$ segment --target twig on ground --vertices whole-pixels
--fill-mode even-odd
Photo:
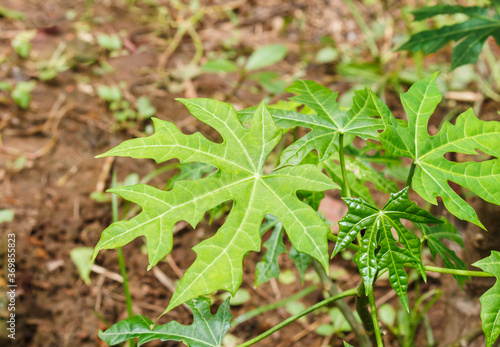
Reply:
[[[271,278],[270,283],[272,288],[275,295],[276,300],[278,300],[278,301],[282,299],[281,293],[278,286],[276,279],[277,278]]]
[[[107,157],[104,162],[98,179],[95,191],[99,192],[103,192],[106,185],[106,182],[108,178],[109,174],[110,171],[116,157]]]
[[[385,303],[390,300],[398,294],[395,291],[391,290],[384,295],[378,299],[376,301],[376,306],[378,307],[384,303]]]
[[[172,281],[169,279],[167,275],[163,272],[156,266],[152,268],[152,270],[153,274],[158,281],[163,285],[170,291],[173,293],[175,292],[176,288]],[[181,305],[186,308],[190,313],[191,311],[185,302]]]
[[[182,278],[183,274],[184,274],[180,268],[178,266],[170,253],[166,257],[167,262],[178,277],[178,278]]]
[[[123,278],[122,276],[118,274],[108,270],[105,268],[95,264],[94,264],[92,265],[91,266],[91,271],[100,274],[105,277],[109,279],[111,279],[120,283],[123,283]]]
[[[0,144],[0,150],[9,155],[16,156],[24,156],[28,159],[30,160],[34,160],[44,155],[50,151],[54,146],[57,142],[58,138],[57,136],[54,136],[41,148],[33,153],[25,151],[10,147],[7,147],[2,144]]]

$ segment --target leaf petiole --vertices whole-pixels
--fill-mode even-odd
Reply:
[[[339,294],[326,299],[316,304],[311,306],[305,310],[283,321],[277,325],[254,338],[244,343],[237,346],[238,347],[243,347],[250,346],[256,343],[269,336],[275,332],[281,329],[285,326],[314,311],[335,301],[346,297],[351,296],[357,295],[357,288],[354,288],[343,292]]]
[[[134,315],[132,305],[132,297],[130,292],[127,271],[124,258],[123,252],[121,247],[116,248],[118,261],[120,269],[121,274],[123,278],[123,287],[126,300],[126,304],[128,316],[131,319]],[[116,194],[112,194],[112,214],[113,222],[117,222],[119,220],[118,211],[118,198]],[[117,172],[113,170],[112,181],[112,187],[116,187],[117,183]],[[129,347],[134,347],[135,343],[134,338],[127,341]]]
[[[452,269],[433,266],[428,266],[424,265],[424,270],[426,271],[440,273],[456,275],[462,276],[481,277],[494,277],[493,275],[482,271],[463,270],[457,269]],[[360,247],[352,243],[345,247],[353,251],[358,251]],[[337,242],[338,237],[332,233],[328,234],[329,241]],[[412,268],[417,268],[413,264],[405,263],[403,267]]]
[[[235,318],[231,323],[231,327],[233,328],[242,323],[256,316],[269,311],[276,309],[285,305],[290,302],[297,300],[307,295],[316,290],[316,286],[313,285],[308,287],[305,289],[289,297],[274,303],[268,304],[249,311]]]
[[[345,162],[344,151],[344,144],[343,146],[344,140],[344,134],[340,132],[339,137],[339,159],[342,172],[342,175],[344,186],[343,196],[347,197],[351,197],[348,180],[347,178],[347,174]]]
[[[373,289],[369,294],[368,296],[370,305],[370,309],[373,322],[374,332],[375,332],[376,342],[378,347],[383,347],[383,343],[381,335],[378,317],[376,307]]]
[[[410,169],[407,180],[405,186],[405,187],[409,187],[411,185],[412,181],[415,171],[416,167],[416,163],[414,162],[413,162],[410,168]]]

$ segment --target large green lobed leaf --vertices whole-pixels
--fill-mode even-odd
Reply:
[[[349,111],[341,111],[336,100],[339,94],[313,81],[305,80],[298,80],[285,90],[299,95],[289,98],[298,105],[305,105],[317,114],[300,113],[293,110],[281,109],[277,106],[270,110],[276,125],[287,129],[299,126],[311,129],[309,133],[295,142],[284,150],[280,159],[280,166],[299,164],[313,150],[317,150],[320,161],[327,159],[338,149],[338,135],[343,134],[352,138],[356,136],[366,139],[376,139],[379,130],[383,127],[377,111],[367,90],[356,91],[353,100],[353,105]],[[241,120],[246,121],[256,108],[248,108],[237,113]]]
[[[429,119],[440,101],[442,96],[436,84],[437,73],[416,83],[405,93],[400,96],[409,121],[403,122],[395,118],[387,107],[372,92],[372,96],[385,123],[385,131],[379,135],[379,139],[392,155],[412,158],[417,166],[413,177],[412,186],[417,193],[430,203],[437,204],[437,196],[441,197],[446,208],[453,214],[461,219],[466,220],[483,227],[473,208],[464,201],[450,186],[448,182],[454,182],[472,191],[485,200],[491,203],[500,204],[500,150],[499,142],[500,136],[500,121],[483,121],[477,118],[471,109],[458,116],[454,125],[448,122],[444,124],[436,135],[430,136],[427,130]],[[480,162],[470,161],[459,163],[447,160],[444,155],[451,152],[476,155],[478,150],[497,158]]]
[[[278,124],[285,128],[299,126],[310,128],[310,132],[283,151],[280,162],[280,166],[298,164],[311,150],[317,150],[321,161],[330,157],[338,148],[338,135],[343,134],[352,137],[356,136],[366,139],[376,139],[378,130],[382,128],[382,123],[367,90],[356,91],[353,100],[353,104],[350,110],[346,112],[341,110],[336,100],[339,94],[313,81],[303,80],[298,80],[285,90],[298,95],[289,98],[295,102],[305,105],[317,113],[316,115],[308,115],[291,111],[273,115],[274,119],[279,118]]]
[[[99,332],[99,337],[111,346],[121,343],[134,338],[139,338],[138,342],[138,346],[153,340],[158,339],[162,341],[178,341],[182,342],[189,347],[218,347],[222,346],[222,340],[226,332],[229,330],[232,317],[230,313],[229,298],[220,306],[216,314],[212,315],[210,311],[210,299],[201,297],[186,302],[193,313],[194,321],[191,325],[186,326],[174,321],[164,325],[156,325],[149,319],[139,314],[131,318],[123,320],[112,326],[108,330]]]
[[[298,190],[320,191],[339,188],[314,165],[302,165],[284,168],[265,175],[263,169],[266,158],[281,139],[282,130],[276,127],[266,106],[262,104],[256,109],[249,129],[241,124],[232,105],[208,99],[180,99],[195,117],[217,130],[223,138],[223,143],[215,143],[208,140],[199,133],[184,135],[171,123],[155,119],[155,134],[149,137],[129,140],[100,156],[129,156],[135,158],[151,158],[160,163],[177,157],[182,163],[199,162],[212,165],[218,168],[217,172],[203,179],[177,182],[171,191],[164,191],[145,185],[138,185],[111,189],[110,191],[141,206],[144,210],[134,219],[114,223],[104,231],[94,251],[94,260],[100,250],[120,247],[140,236],[146,236],[150,268],[172,251],[172,228],[179,221],[183,220],[195,227],[207,211],[226,201],[234,201],[232,209],[223,225],[214,236],[201,242],[193,248],[197,255],[196,260],[183,276],[168,306],[167,311],[190,299],[219,290],[226,290],[234,294],[242,281],[242,261],[247,252],[260,250],[261,242],[259,228],[265,215],[269,213],[277,217],[283,226],[293,246],[299,251],[315,258],[327,269],[328,265],[327,234],[330,230],[313,209],[299,200],[295,194]]]

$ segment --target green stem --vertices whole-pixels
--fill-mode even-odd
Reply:
[[[128,277],[123,254],[121,247],[117,248],[118,260],[120,268],[120,271],[123,278],[123,286],[126,299],[126,302],[127,310],[129,318],[131,318],[134,316],[132,306],[132,299],[129,287]]]
[[[375,343],[374,336],[374,329],[373,322],[369,309],[368,311],[369,302],[369,298],[366,296],[364,283],[362,282],[360,286],[357,289],[356,303],[355,304],[356,310],[361,320],[365,330],[367,336],[371,342],[371,343]]]
[[[289,324],[310,313],[335,301],[346,297],[356,295],[358,289],[354,288],[343,292],[335,296],[333,296],[322,301],[291,317],[283,321],[274,327],[268,330],[256,337],[244,343],[237,346],[238,347],[243,347],[250,346],[256,343],[269,336],[280,329]]]
[[[478,277],[493,277],[495,276],[491,274],[486,272],[480,271],[472,271],[468,270],[452,269],[444,268],[433,266],[424,266],[425,271],[440,273],[448,274],[465,276]],[[416,268],[416,266],[412,264],[404,264],[405,267],[412,268]]]
[[[132,299],[130,291],[129,286],[127,271],[123,254],[121,247],[116,248],[118,259],[121,274],[123,278],[123,287],[126,300],[126,304],[128,316],[130,319],[134,316],[133,312],[132,303]],[[116,194],[112,194],[112,214],[113,222],[117,222],[119,220],[118,213],[118,199]],[[112,187],[115,187],[117,182],[117,175],[116,171],[113,171],[112,180]],[[128,342],[129,347],[134,347],[135,343],[134,339],[130,339]]]
[[[405,187],[409,187],[411,185],[413,177],[416,168],[416,164],[414,161],[411,166],[405,186]]]
[[[330,233],[327,236],[330,241],[337,242],[338,240],[338,236],[334,234]],[[345,247],[353,251],[358,251],[359,247],[359,246],[352,243]]]
[[[372,290],[368,296],[369,300],[371,313],[373,324],[376,340],[377,346],[379,347],[383,347],[383,343],[380,330],[377,312],[376,309],[375,300],[373,290]]]
[[[340,132],[339,137],[339,159],[342,173],[342,177],[344,185],[344,190],[343,195],[346,197],[351,197],[349,185],[347,178],[347,174],[345,162],[344,149],[344,134]]]
[[[311,286],[299,292],[294,295],[277,302],[262,306],[255,309],[249,311],[235,318],[231,323],[231,329],[238,325],[256,316],[271,310],[273,310],[283,306],[290,302],[297,300],[309,294],[315,290],[317,286]]]
[[[476,277],[494,277],[494,275],[486,272],[481,271],[477,271],[454,269],[444,268],[433,266],[424,266],[424,270],[431,272],[441,273],[448,274],[465,276]],[[329,241],[337,242],[339,238],[335,235],[329,232],[328,237]],[[350,244],[346,247],[351,250],[356,251],[360,248],[354,244]],[[416,266],[410,263],[405,263],[404,266],[408,268],[412,268],[416,269]]]
[[[340,132],[339,137],[339,160],[341,168],[342,175],[342,179],[344,186],[344,190],[340,193],[345,197],[351,197],[351,196],[348,179],[347,178],[347,172],[345,163],[344,144],[344,134]],[[362,240],[360,233],[357,234],[357,239],[358,245],[361,245],[361,238]]]
[[[360,347],[370,347],[371,343],[366,333],[361,324],[357,320],[348,304],[343,300],[338,300],[335,304],[339,309],[351,327],[352,331],[355,335]],[[317,260],[313,259],[312,264],[320,278],[324,288],[332,297],[340,294],[340,290],[325,272],[321,264]]]

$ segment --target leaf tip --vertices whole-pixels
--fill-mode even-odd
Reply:
[[[101,154],[95,156],[94,158],[103,158],[113,156],[113,154],[111,154],[111,151],[113,150],[108,150],[110,151],[107,151]]]
[[[100,249],[96,247],[94,250],[92,255],[91,262],[90,264],[92,265],[97,257],[98,253],[99,253]]]
[[[104,336],[105,338],[105,332],[101,330],[98,331],[98,336],[101,340],[105,341]]]
[[[402,296],[404,297],[400,297],[400,300],[403,306],[406,310],[407,313],[411,313],[410,312],[408,301],[406,296]]]
[[[168,305],[166,309],[162,312],[160,316],[158,316],[157,320],[158,320],[163,316],[169,312],[173,309],[181,304],[182,303],[176,303],[176,302],[171,300]]]

